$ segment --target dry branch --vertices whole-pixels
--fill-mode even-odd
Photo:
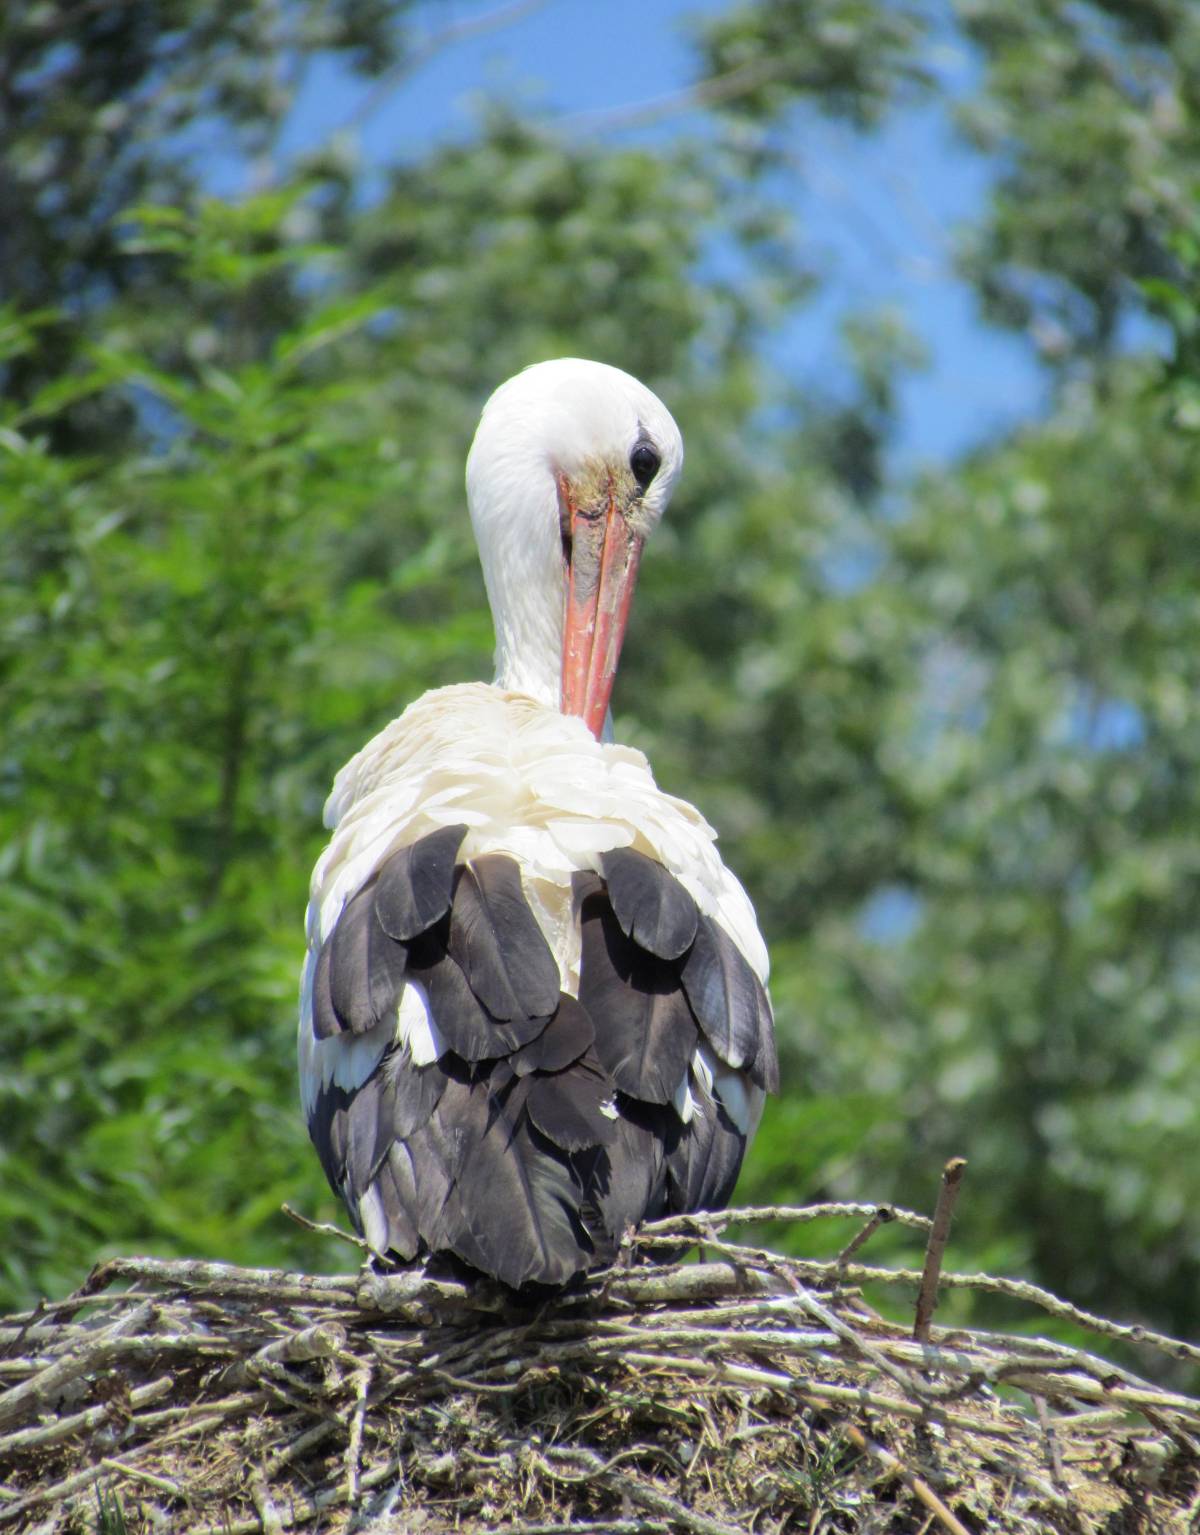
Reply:
[[[918,1498],[930,1511],[933,1518],[953,1535],[972,1535],[962,1523],[922,1479],[908,1469],[901,1460],[885,1447],[870,1440],[854,1425],[848,1424],[844,1427],[848,1438],[865,1453],[869,1453],[877,1459],[890,1471],[899,1476]]]
[[[957,1157],[947,1162],[944,1169],[932,1227],[929,1234],[920,1286],[917,1298],[913,1337],[917,1342],[928,1342],[931,1322],[936,1304],[940,1274],[954,1209],[967,1164],[965,1158]]]
[[[1200,1499],[1200,1400],[1066,1343],[928,1324],[924,1341],[866,1305],[858,1285],[899,1285],[916,1294],[924,1275],[851,1262],[890,1207],[818,1206],[802,1210],[774,1208],[656,1222],[631,1241],[630,1262],[549,1301],[522,1305],[502,1289],[409,1271],[312,1276],[200,1263],[128,1258],[101,1266],[69,1302],[44,1305],[0,1325],[0,1530],[94,1531],[98,1497],[117,1501],[129,1532],[166,1526],[203,1535],[338,1529],[498,1531],[513,1535],[682,1531],[697,1535],[798,1528],[842,1535],[980,1531],[1182,1535]],[[1196,1346],[1096,1317],[1023,1282],[930,1270],[924,1282],[1000,1294],[1139,1349],[1149,1365],[1200,1361]],[[783,1257],[722,1239],[730,1224],[836,1219],[859,1219],[860,1236],[825,1262]],[[894,1219],[931,1234],[926,1219],[898,1210]],[[706,1262],[674,1261],[686,1245],[701,1246]]]

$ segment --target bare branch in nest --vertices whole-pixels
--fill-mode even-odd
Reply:
[[[890,1471],[897,1475],[905,1482],[943,1528],[953,1535],[971,1535],[964,1524],[951,1512],[925,1481],[907,1468],[902,1461],[884,1446],[868,1439],[856,1426],[847,1423],[845,1430],[848,1438],[864,1453],[874,1456]]]
[[[932,1223],[929,1217],[889,1204],[874,1205],[843,1202],[827,1202],[806,1206],[763,1206],[730,1208],[698,1215],[675,1215],[645,1224],[641,1229],[641,1235],[693,1235],[703,1224],[719,1231],[732,1224],[747,1225],[771,1222],[792,1225],[804,1224],[832,1218],[847,1217],[865,1219],[876,1224],[893,1221],[917,1230],[930,1231]]]
[[[283,1214],[305,1229],[315,1234],[328,1235],[355,1247],[367,1257],[371,1256],[371,1249],[364,1239],[332,1223],[313,1221],[285,1202],[280,1207]]]
[[[249,1479],[249,1488],[252,1499],[260,1518],[263,1535],[283,1535],[284,1527],[278,1510],[272,1498],[262,1471],[253,1471]]]
[[[891,1205],[880,1205],[874,1212],[853,1239],[838,1253],[836,1261],[841,1264],[847,1263],[867,1242],[883,1224],[890,1223],[897,1219],[897,1212]]]
[[[939,1284],[1001,1294],[1170,1360],[1198,1361],[1197,1346],[1091,1316],[1035,1287],[986,1275],[938,1274],[949,1220],[897,1216],[940,1241],[923,1274],[853,1262],[887,1206],[819,1206],[796,1212],[775,1208],[659,1221],[631,1238],[628,1265],[595,1275],[550,1301],[527,1302],[495,1285],[431,1278],[420,1269],[314,1276],[186,1261],[121,1259],[97,1269],[79,1294],[0,1324],[0,1533],[33,1526],[55,1535],[93,1523],[97,1497],[118,1510],[130,1532],[171,1525],[202,1535],[369,1527],[381,1507],[393,1526],[524,1535],[680,1535],[791,1528],[841,1535],[920,1529],[942,1535],[986,1528],[997,1535],[1076,1535],[1084,1528],[1183,1535],[1200,1480],[1200,1402],[1069,1344],[926,1323],[924,1338],[864,1305],[853,1286]],[[857,1238],[825,1261],[790,1258],[724,1240],[731,1223],[863,1220]],[[705,1262],[675,1262],[681,1245],[703,1248]]]
[[[913,1336],[917,1342],[928,1342],[932,1318],[936,1304],[939,1279],[954,1209],[967,1165],[966,1158],[956,1157],[947,1162],[943,1171],[941,1186],[926,1250],[925,1259],[917,1300]]]

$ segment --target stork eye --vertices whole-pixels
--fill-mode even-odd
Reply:
[[[635,446],[630,457],[630,466],[636,480],[641,489],[645,490],[654,478],[661,464],[660,455],[650,443],[642,442]]]

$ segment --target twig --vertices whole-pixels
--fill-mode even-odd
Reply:
[[[89,1432],[113,1415],[111,1405],[106,1403],[51,1423],[21,1430],[0,1438],[0,1460],[7,1459],[34,1448],[43,1448],[82,1433]],[[135,1410],[168,1394],[174,1386],[174,1377],[165,1375],[130,1392],[129,1401],[130,1407]]]
[[[731,1224],[758,1224],[772,1222],[791,1224],[806,1224],[825,1219],[856,1218],[894,1222],[928,1232],[933,1224],[928,1216],[889,1204],[878,1205],[847,1202],[825,1202],[806,1206],[764,1206],[736,1207],[695,1215],[675,1215],[643,1224],[638,1233],[638,1237],[658,1235],[691,1235],[702,1225],[721,1230]]]
[[[846,1264],[851,1257],[861,1249],[881,1225],[896,1221],[896,1212],[890,1205],[880,1205],[853,1239],[837,1255],[835,1262],[839,1264]]]
[[[284,1466],[302,1456],[335,1433],[339,1425],[331,1420],[318,1424],[307,1430],[288,1443],[269,1460],[263,1469],[263,1475],[269,1480],[273,1480]]]
[[[1008,1379],[1011,1384],[1036,1393],[1048,1389],[1061,1395],[1089,1402],[1123,1403],[1140,1412],[1164,1408],[1176,1412],[1195,1428],[1200,1428],[1200,1403],[1187,1397],[1150,1387],[1142,1389],[1111,1384],[1084,1374],[1054,1377],[1052,1382],[1014,1372]]]
[[[356,1277],[299,1274],[283,1270],[249,1269],[228,1264],[191,1260],[168,1260],[148,1258],[122,1258],[99,1264],[74,1298],[80,1306],[90,1301],[92,1289],[101,1289],[116,1280],[131,1280],[176,1290],[192,1290],[227,1298],[242,1296],[263,1298],[275,1305],[310,1304],[323,1299],[331,1302],[341,1300],[352,1307],[355,1303]]]
[[[778,1297],[788,1292],[773,1273],[756,1271],[753,1263],[787,1269],[816,1284],[882,1284],[920,1286],[922,1271],[797,1258],[782,1259],[775,1254],[730,1245],[728,1250],[739,1255],[742,1265],[736,1272],[724,1263],[656,1267],[642,1272],[610,1273],[600,1277],[610,1298],[637,1305],[706,1299],[724,1299],[744,1294],[761,1297]],[[1117,1323],[1085,1310],[1031,1282],[984,1274],[950,1272],[940,1274],[939,1287],[998,1294],[1036,1307],[1053,1316],[1115,1340],[1150,1346],[1174,1359],[1200,1364],[1200,1346],[1133,1324]],[[561,1308],[590,1303],[585,1292],[562,1297]],[[643,1233],[646,1246],[669,1245],[670,1237]]]
[[[123,1477],[142,1482],[160,1491],[176,1498],[183,1498],[182,1489],[175,1483],[112,1457],[101,1458],[100,1465],[106,1469],[114,1472]]]
[[[283,1525],[279,1512],[274,1503],[262,1471],[258,1469],[251,1473],[248,1484],[251,1497],[260,1518],[263,1535],[283,1535]]]
[[[257,1390],[201,1403],[193,1403],[186,1407],[157,1413],[140,1415],[135,1422],[157,1425],[182,1420],[188,1426],[183,1432],[194,1431],[198,1425],[209,1426],[214,1422],[241,1416],[248,1412],[260,1410],[264,1404],[264,1392]]]
[[[837,1406],[872,1406],[904,1418],[919,1419],[926,1417],[933,1410],[921,1405],[859,1387],[846,1387],[822,1381],[808,1381],[780,1373],[720,1362],[635,1353],[622,1355],[626,1363],[640,1367],[709,1378],[737,1385],[776,1390],[824,1405]],[[936,1415],[940,1421],[976,1433],[1008,1438],[1015,1437],[1019,1431],[1012,1424],[982,1421],[962,1414],[947,1413],[939,1410]]]
[[[425,1326],[454,1321],[456,1309],[462,1314],[471,1314],[477,1321],[483,1312],[502,1310],[512,1299],[495,1298],[484,1288],[476,1292],[464,1283],[451,1280],[431,1279],[420,1272],[378,1273],[365,1268],[357,1278],[356,1299],[360,1311],[377,1312]]]
[[[602,1520],[573,1520],[569,1523],[520,1524],[501,1527],[494,1535],[670,1535],[670,1524],[656,1520],[642,1519],[634,1520],[628,1519]]]
[[[40,1333],[48,1323],[57,1321],[60,1314],[77,1312],[83,1306],[116,1307],[138,1303],[143,1298],[136,1291],[117,1291],[104,1294],[93,1295],[81,1301],[78,1293],[56,1302],[39,1301],[34,1310],[10,1315],[6,1320],[11,1326],[0,1329],[0,1339],[9,1345],[31,1328]]]
[[[854,1424],[844,1423],[843,1430],[860,1451],[872,1455],[903,1481],[909,1489],[951,1535],[971,1535],[964,1524],[956,1517],[926,1482],[909,1469],[900,1459],[884,1446],[867,1438]]]
[[[332,1223],[314,1221],[284,1202],[280,1207],[283,1213],[303,1228],[317,1234],[328,1235],[351,1245],[368,1255],[372,1251],[365,1240]]]
[[[926,1394],[925,1388],[910,1372],[887,1359],[879,1348],[862,1337],[855,1329],[835,1315],[798,1284],[796,1290],[796,1297],[799,1304],[812,1315],[821,1321],[857,1354],[872,1364],[912,1396],[920,1398]]]
[[[1177,1424],[1173,1424],[1149,1405],[1144,1405],[1140,1410],[1148,1422],[1162,1435],[1170,1438],[1194,1461],[1200,1463],[1200,1444],[1194,1436],[1189,1434]]]
[[[1137,1324],[1118,1323],[1089,1312],[1030,1282],[991,1275],[945,1272],[940,1275],[940,1288],[956,1288],[1001,1295],[1035,1306],[1051,1315],[1115,1340],[1148,1345],[1172,1358],[1200,1364],[1200,1347]],[[855,1283],[919,1284],[922,1276],[918,1271],[848,1264],[844,1270],[844,1277]],[[838,1277],[838,1265],[814,1260],[790,1259],[790,1263],[797,1271],[817,1279]]]
[[[603,1481],[617,1490],[631,1503],[668,1518],[678,1525],[699,1535],[743,1535],[735,1527],[707,1517],[686,1507],[656,1487],[652,1487],[616,1471],[612,1461],[606,1462],[592,1451],[578,1447],[567,1449],[548,1449],[541,1457],[551,1475],[561,1474],[555,1467],[562,1463],[571,1465],[573,1479],[581,1480],[579,1468],[583,1470],[583,1478]]]
[[[288,1376],[281,1366],[331,1357],[345,1349],[347,1341],[346,1329],[338,1324],[322,1323],[287,1334],[262,1347],[248,1359],[239,1360],[225,1372],[224,1385],[236,1388],[256,1383],[267,1376],[287,1382]]]
[[[28,1333],[44,1321],[49,1306],[44,1298],[40,1298],[33,1310],[21,1317],[16,1319],[20,1324],[13,1335],[5,1338],[5,1354],[10,1356],[15,1354],[23,1347]]]
[[[1033,1400],[1036,1415],[1042,1431],[1051,1467],[1055,1487],[1064,1496],[1069,1494],[1061,1452],[1046,1403],[1042,1397],[1036,1395]]]
[[[932,1227],[929,1235],[916,1307],[913,1335],[915,1341],[924,1343],[929,1341],[930,1327],[936,1303],[940,1273],[953,1213],[967,1164],[965,1158],[957,1157],[949,1160],[945,1165]]]
[[[104,1468],[99,1465],[92,1465],[49,1486],[38,1487],[31,1493],[0,1509],[0,1524],[7,1523],[30,1512],[46,1503],[59,1503],[74,1493],[85,1490],[104,1476]]]
[[[612,1273],[604,1277],[605,1295],[609,1300],[641,1306],[665,1302],[691,1302],[710,1299],[726,1299],[734,1295],[757,1296],[777,1296],[788,1293],[777,1276],[768,1272],[732,1269],[727,1262],[710,1262]],[[563,1302],[566,1307],[589,1304],[591,1298],[585,1294],[564,1297]]]
[[[346,1454],[346,1479],[347,1501],[351,1507],[355,1504],[358,1493],[358,1472],[362,1446],[363,1430],[368,1396],[373,1372],[368,1366],[357,1371],[354,1378],[355,1392],[355,1404],[351,1418]]]
[[[697,1535],[769,1506],[770,1521],[808,1523],[807,1454],[824,1455],[833,1421],[856,1420],[866,1440],[885,1440],[854,1475],[859,1497],[876,1477],[915,1475],[923,1460],[905,1446],[931,1424],[953,1444],[953,1466],[967,1468],[1006,1532],[1030,1529],[1030,1501],[1059,1518],[1085,1490],[1118,1499],[1121,1512],[1167,1529],[1200,1461],[1200,1400],[1167,1390],[1075,1346],[981,1330],[929,1327],[926,1341],[860,1305],[860,1283],[921,1284],[922,1274],[855,1263],[788,1258],[720,1239],[718,1229],[744,1213],[661,1222],[633,1242],[644,1250],[702,1242],[708,1263],[645,1263],[588,1277],[549,1304],[528,1305],[496,1287],[430,1279],[420,1270],[320,1278],[187,1262],[126,1259],[97,1272],[101,1283],[138,1285],[118,1311],[84,1308],[113,1295],[74,1296],[65,1312],[31,1314],[21,1343],[31,1357],[3,1360],[4,1401],[21,1410],[1,1439],[0,1532],[54,1515],[84,1523],[92,1487],[143,1480],[168,1521],[189,1522],[196,1497],[220,1515],[208,1535],[256,1535],[275,1517],[283,1530],[361,1517],[386,1479],[396,1480],[395,1517],[402,1522],[419,1500],[422,1468],[464,1464],[462,1518],[519,1535],[593,1528],[596,1535],[620,1535],[636,1525]],[[1024,1282],[942,1273],[938,1283],[1007,1295],[1077,1321],[1088,1315]],[[1099,1331],[1191,1358],[1196,1346],[1096,1318]],[[537,1433],[512,1439],[508,1404],[530,1392],[537,1405]],[[950,1535],[944,1518],[907,1482],[919,1525]],[[1105,1480],[1117,1459],[1139,1469],[1137,1484]],[[255,1388],[230,1396],[228,1382],[245,1377]],[[260,1467],[255,1499],[247,1475],[249,1461]],[[657,1464],[668,1442],[688,1449]],[[859,1220],[870,1224],[880,1207],[861,1206]],[[1048,1431],[1038,1403],[1054,1409]],[[715,1500],[696,1504],[706,1482]]]

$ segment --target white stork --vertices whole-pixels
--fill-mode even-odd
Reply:
[[[714,833],[693,806],[659,791],[643,754],[612,742],[608,707],[642,546],[663,513],[683,463],[682,437],[664,405],[637,380],[607,365],[568,359],[533,366],[502,386],[487,403],[467,462],[467,494],[496,631],[496,681],[438,688],[409,706],[338,773],[324,816],[334,835],[312,874],[299,1030],[300,1089],[310,1132],[330,1182],[372,1250],[404,1259],[445,1253],[510,1286],[561,1283],[611,1259],[629,1227],[663,1214],[721,1207],[729,1197],[764,1097],[778,1082],[764,943],[744,889],[717,856]]]

